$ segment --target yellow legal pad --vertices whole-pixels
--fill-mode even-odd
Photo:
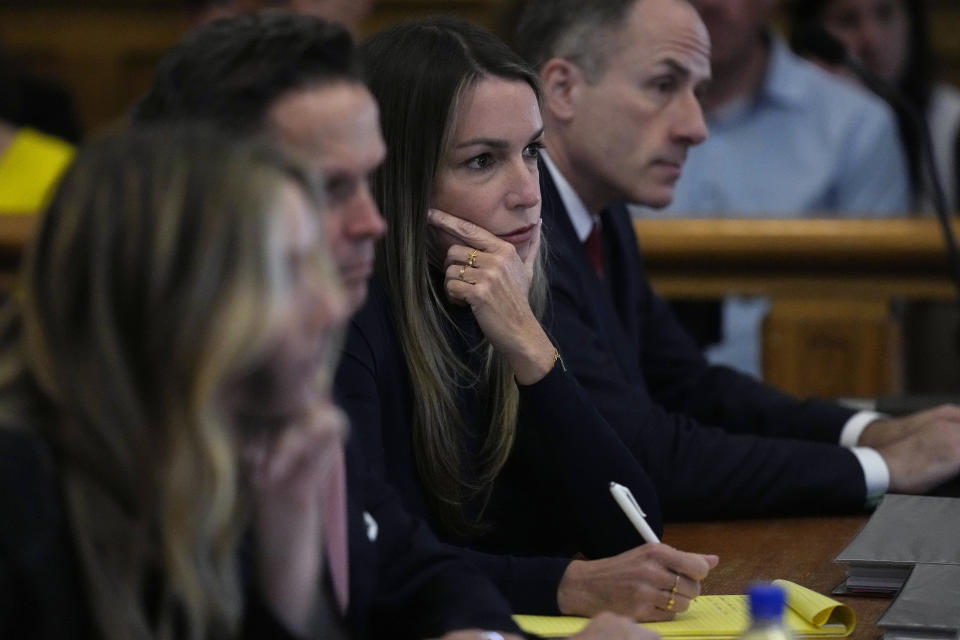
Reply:
[[[744,595],[709,595],[696,597],[687,611],[678,614],[673,621],[642,623],[642,626],[658,633],[664,638],[674,640],[725,640],[737,637],[749,624],[748,598]],[[797,635],[807,637],[844,637],[850,635],[856,625],[856,615],[850,607],[795,583],[777,579],[773,582],[786,590],[788,606],[784,619]],[[514,619],[524,631],[546,637],[566,637],[581,631],[588,622],[588,618],[515,615]]]

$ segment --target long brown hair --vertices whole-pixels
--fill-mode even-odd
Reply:
[[[236,568],[236,549],[242,528],[235,437],[219,396],[225,383],[259,361],[283,280],[275,207],[280,185],[292,178],[307,186],[297,171],[264,146],[235,143],[206,128],[188,127],[116,134],[82,148],[57,191],[28,252],[17,299],[6,307],[0,330],[0,423],[36,431],[52,444],[81,570],[98,630],[107,639],[199,638],[235,633],[243,602]]]
[[[489,32],[462,21],[440,18],[400,25],[380,33],[361,48],[370,87],[380,105],[384,136],[390,147],[386,162],[373,174],[373,194],[388,223],[388,231],[377,252],[377,272],[387,289],[414,390],[414,449],[418,472],[427,489],[432,509],[446,529],[467,535],[484,529],[481,522],[466,518],[463,499],[487,494],[510,454],[515,434],[519,396],[511,367],[488,343],[485,347],[484,365],[480,373],[471,372],[446,341],[451,324],[442,287],[431,271],[428,253],[430,242],[426,219],[437,170],[447,150],[462,95],[480,79],[491,76],[529,83],[539,100],[538,78],[515,53]],[[466,475],[463,454],[466,430],[456,398],[465,385],[488,399],[485,436],[475,478]],[[546,285],[541,264],[537,264],[530,302],[539,316],[546,302]]]

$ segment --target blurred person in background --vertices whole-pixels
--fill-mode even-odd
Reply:
[[[949,210],[958,211],[960,187],[960,165],[957,160],[960,149],[960,90],[937,79],[936,63],[931,46],[925,0],[800,0],[788,5],[792,32],[801,34],[805,25],[812,22],[822,26],[845,46],[847,52],[865,68],[895,90],[920,114],[925,116],[931,135],[938,174],[944,189]],[[933,207],[929,174],[922,158],[921,135],[911,113],[900,111],[898,115],[900,130],[909,160],[914,212],[930,211]],[[795,38],[791,42],[802,56],[809,54]]]
[[[788,6],[792,33],[791,42],[798,53],[822,63],[801,40],[811,24],[821,25],[846,48],[846,53],[885,84],[884,91],[897,93],[901,104],[895,104],[901,137],[909,163],[912,213],[931,213],[935,207],[929,166],[926,161],[921,128],[924,117],[929,130],[935,167],[945,196],[948,213],[956,213],[960,203],[960,90],[937,79],[937,64],[930,43],[927,4],[924,0],[797,0]],[[903,309],[903,323],[906,340],[906,391],[914,393],[955,394],[960,385],[960,316],[954,303],[913,301]],[[849,76],[849,69],[832,65],[833,69]]]
[[[692,0],[710,33],[712,79],[701,94],[709,137],[689,154],[671,205],[665,209],[633,208],[633,214],[645,217],[810,218],[817,217],[862,218],[901,216],[909,210],[908,170],[891,108],[873,94],[840,79],[794,54],[771,25],[776,0]],[[680,319],[705,349],[709,360],[761,378],[760,325],[770,305],[765,298],[730,296],[723,304],[721,314],[713,303],[691,302],[674,305]]]
[[[0,118],[16,127],[29,127],[73,144],[79,142],[83,133],[75,108],[72,96],[64,87],[49,79],[37,77],[16,68],[13,62],[0,46]]]

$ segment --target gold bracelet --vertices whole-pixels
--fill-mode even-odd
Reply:
[[[556,366],[556,362],[559,361],[563,372],[567,371],[565,364],[559,350],[555,349],[554,360],[554,366]]]

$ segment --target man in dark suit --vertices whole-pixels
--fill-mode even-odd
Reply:
[[[669,205],[688,150],[708,135],[697,95],[710,77],[710,37],[691,3],[682,0],[529,0],[518,28],[517,46],[542,77],[547,150],[541,168],[544,228],[549,240],[554,334],[567,365],[658,484],[666,517],[691,518],[801,512],[839,512],[860,509],[886,492],[924,492],[960,472],[960,408],[944,407],[897,420],[814,401],[799,401],[732,370],[708,365],[662,300],[653,293],[645,276],[625,201],[656,207]]]
[[[354,312],[363,303],[372,269],[374,244],[386,228],[369,190],[368,175],[382,162],[385,153],[375,100],[361,81],[350,37],[343,27],[316,19],[287,13],[252,14],[212,23],[195,31],[160,61],[152,88],[135,109],[134,122],[206,119],[239,135],[266,135],[323,178],[325,237]],[[491,640],[502,637],[500,633],[477,631],[484,628],[517,633],[506,600],[482,574],[438,542],[426,524],[406,512],[394,491],[368,471],[357,440],[346,441],[344,460],[346,496],[342,490],[328,492],[326,503],[346,502],[338,511],[346,516],[346,550],[332,551],[328,544],[323,598],[318,599],[326,637],[361,638],[386,636],[410,638],[443,637],[447,640]],[[615,615],[593,621],[578,637],[582,640],[605,637],[649,639],[652,634]]]

